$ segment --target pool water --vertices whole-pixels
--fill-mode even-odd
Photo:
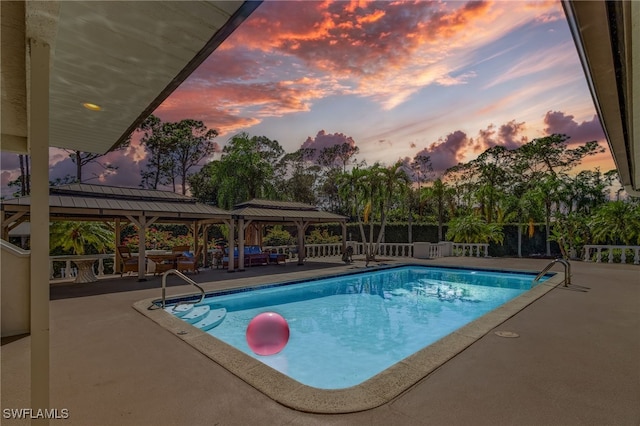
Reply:
[[[279,285],[208,297],[201,303],[217,314],[215,321],[210,321],[208,333],[303,384],[322,389],[340,389],[357,385],[530,289],[534,274],[413,266],[403,266],[291,284]],[[257,356],[248,346],[245,335],[248,324],[258,313],[277,312],[287,320],[290,330],[290,340],[280,353],[269,356]]]

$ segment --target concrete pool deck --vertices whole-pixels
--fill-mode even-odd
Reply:
[[[530,425],[640,424],[640,266],[573,262],[572,288],[556,287],[514,315],[389,402],[369,410],[347,414],[311,414],[287,408],[257,390],[133,309],[134,302],[160,295],[159,277],[140,284],[133,278],[103,280],[91,285],[54,285],[51,292],[51,408],[69,409],[69,418],[50,423],[86,425],[340,425],[505,424]],[[333,263],[309,261],[304,265],[256,267],[234,274],[213,270],[194,276],[208,290],[245,286],[347,270],[336,258]],[[25,408],[29,406],[29,337],[2,344],[1,353],[2,408]],[[452,265],[539,271],[547,264],[547,260],[448,258],[420,262],[430,265]],[[192,293],[191,287],[181,285],[172,280],[169,294]],[[518,332],[520,338],[501,338],[494,331]],[[3,419],[2,424],[27,424],[23,421]],[[552,269],[562,274],[561,266]]]

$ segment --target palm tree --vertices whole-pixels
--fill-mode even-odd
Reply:
[[[378,250],[384,233],[389,211],[393,203],[393,199],[398,197],[403,199],[409,187],[410,179],[403,167],[403,163],[399,161],[389,167],[380,169],[381,187],[380,211],[381,225],[374,252],[374,257]]]
[[[440,179],[434,181],[432,186],[421,189],[421,203],[425,203],[431,201],[436,204],[436,209],[438,225],[438,237],[439,241],[443,241],[443,227],[446,210],[447,205],[451,206],[455,192],[455,189],[450,187]]]
[[[618,245],[621,242],[626,245],[633,244],[634,241],[640,245],[640,205],[634,205],[628,202],[622,201],[613,201],[602,205],[597,210],[589,222],[589,227],[591,231],[594,242],[611,242]]]
[[[113,248],[114,244],[114,233],[102,224],[88,221],[77,222],[69,221],[53,222],[50,228],[50,249],[61,248],[62,250],[69,251],[77,255],[84,255],[88,249],[92,248],[96,251],[103,252],[108,248]]]
[[[504,239],[504,235],[502,231],[502,227],[498,224],[494,223],[488,223],[483,219],[475,215],[468,215],[452,219],[448,224],[447,239],[459,243],[485,243],[494,242],[502,244]]]

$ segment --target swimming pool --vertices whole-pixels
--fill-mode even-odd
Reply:
[[[486,327],[481,330],[476,323],[492,310],[498,323],[509,317],[497,308],[528,293],[535,273],[512,272],[457,268],[437,268],[414,265],[405,265],[324,278],[303,282],[295,281],[213,293],[201,304],[218,313],[216,323],[205,337],[191,329],[186,331],[184,321],[163,319],[175,330],[183,326],[178,335],[195,334],[182,338],[194,346],[211,348],[216,340],[216,352],[224,352],[223,358],[234,358],[231,366],[224,366],[244,379],[260,376],[261,384],[252,384],[273,398],[295,408],[319,412],[337,412],[332,410],[313,410],[291,401],[295,394],[315,392],[316,409],[318,393],[331,400],[327,392],[337,395],[344,391],[374,389],[369,385],[392,380],[395,384],[392,390],[376,391],[381,394],[371,400],[371,395],[361,401],[363,405],[379,404],[378,400],[399,392],[426,375],[442,357],[425,355],[426,349],[441,351],[444,344],[454,349],[447,359],[486,333]],[[256,355],[248,348],[245,338],[246,325],[257,314],[266,311],[278,312],[286,318],[291,330],[291,339],[281,353],[266,357]],[[189,320],[197,328],[202,321],[197,314]],[[173,303],[186,300],[182,298],[167,301]],[[530,297],[520,301],[528,305]],[[219,358],[218,354],[209,355],[213,359]],[[282,393],[283,386],[289,391]]]

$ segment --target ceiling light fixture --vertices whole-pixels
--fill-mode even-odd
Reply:
[[[102,107],[96,104],[90,103],[82,103],[83,107],[89,110],[94,111],[101,111],[102,109]]]

